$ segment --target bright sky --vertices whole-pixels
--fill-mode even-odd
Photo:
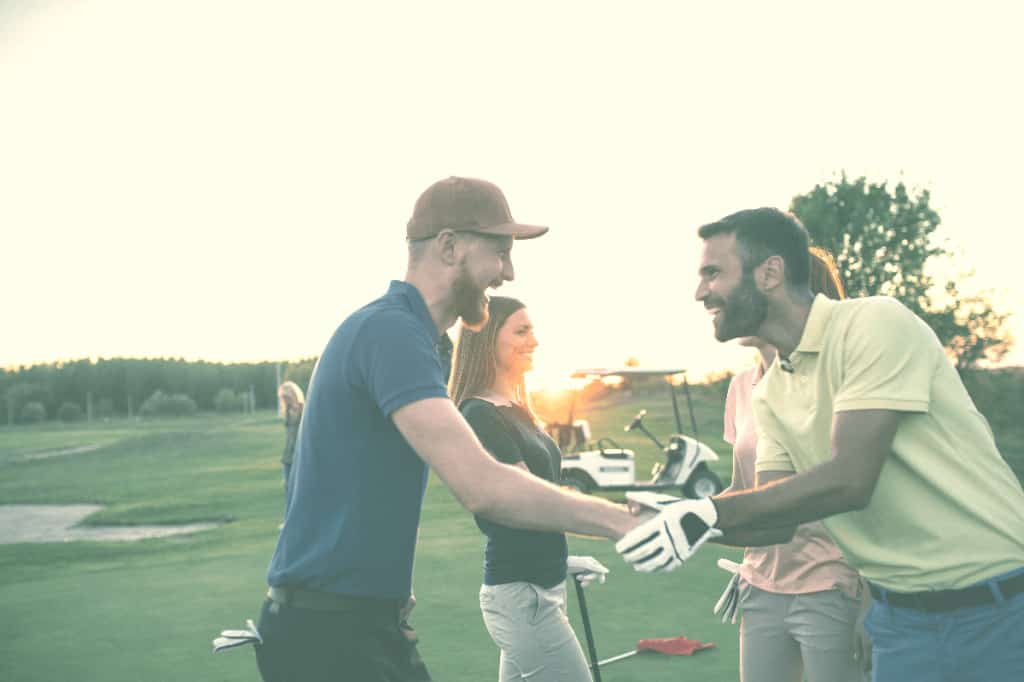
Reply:
[[[973,2],[968,10],[941,9],[937,3],[714,3],[617,3],[491,2],[351,3],[97,0],[93,2],[4,2],[0,7],[0,225],[5,288],[0,366],[85,357],[166,356],[235,361],[316,356],[340,320],[405,272],[404,226],[416,197],[432,181],[450,175],[480,176],[501,185],[518,220],[552,226],[549,236],[515,246],[518,280],[502,289],[528,303],[540,338],[537,378],[546,383],[576,367],[618,365],[635,355],[644,366],[688,366],[696,376],[745,364],[750,352],[714,342],[708,317],[692,299],[699,248],[695,227],[740,208],[779,205],[841,171],[928,188],[944,221],[943,234],[963,250],[959,267],[978,270],[969,290],[992,287],[1024,344],[1024,300],[1014,242],[1024,226],[1019,208],[1024,111],[1020,93],[1022,11],[1017,3]]]

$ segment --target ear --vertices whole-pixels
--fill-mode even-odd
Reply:
[[[755,270],[755,283],[762,292],[769,292],[785,284],[785,263],[782,257],[777,255],[773,255],[764,260]]]
[[[458,262],[457,245],[458,239],[454,231],[446,228],[436,235],[434,247],[439,250],[441,260],[446,265],[453,265]]]

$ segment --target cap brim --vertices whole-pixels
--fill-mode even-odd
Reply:
[[[533,239],[541,236],[548,232],[549,227],[514,223],[506,223],[499,225],[484,229],[476,228],[473,230],[487,234],[506,235],[518,240]]]

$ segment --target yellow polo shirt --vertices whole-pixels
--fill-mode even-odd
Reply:
[[[850,564],[869,580],[893,591],[908,592],[961,588],[1024,565],[1024,495],[1021,485],[998,451],[988,423],[974,405],[932,329],[895,299],[878,297],[833,301],[819,294],[814,301],[800,342],[790,358],[793,372],[785,372],[776,360],[752,393],[758,436],[756,471],[805,472],[832,457],[831,435],[834,412],[885,408],[906,413],[898,425],[890,457],[885,461],[870,504],[863,510],[836,515],[823,522]]]

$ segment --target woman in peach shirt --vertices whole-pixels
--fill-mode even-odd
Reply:
[[[858,624],[864,592],[858,572],[846,564],[842,554],[820,522],[801,525],[790,542],[779,545],[746,548],[739,574],[741,581],[740,669],[742,682],[799,682],[805,675],[808,682],[854,682],[863,679],[864,669],[870,665],[870,645]],[[761,360],[756,366],[734,377],[729,386],[725,415],[725,440],[733,445],[732,483],[727,493],[756,487],[755,458],[757,440],[751,405],[751,393],[766,368],[775,360],[777,350],[754,336],[739,340],[741,344],[758,349]],[[829,252],[811,248],[811,291],[837,299],[844,298],[843,284]]]

